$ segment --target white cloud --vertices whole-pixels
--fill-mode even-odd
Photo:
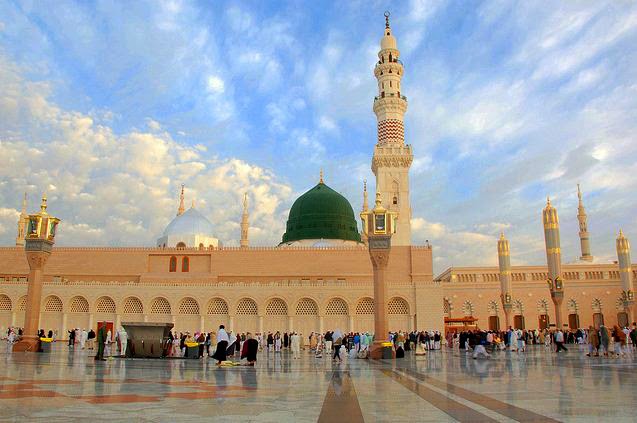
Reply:
[[[209,92],[215,94],[219,94],[224,93],[225,89],[225,83],[220,77],[212,75],[208,77],[207,82],[207,88]]]

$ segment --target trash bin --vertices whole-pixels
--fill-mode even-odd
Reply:
[[[41,352],[46,353],[50,353],[51,351],[52,339],[50,338],[40,338],[40,340]]]
[[[186,343],[186,351],[185,358],[192,359],[198,359],[199,353],[199,344],[197,343]]]
[[[393,359],[393,348],[390,346],[383,346],[382,349],[382,358],[385,359]]]

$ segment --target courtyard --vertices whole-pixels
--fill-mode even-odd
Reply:
[[[423,359],[409,354],[402,360],[346,360],[342,363],[336,363],[325,357],[318,359],[306,351],[295,361],[287,351],[280,354],[260,353],[256,367],[217,368],[212,359],[112,359],[105,362],[94,362],[91,352],[69,349],[59,342],[50,354],[17,353],[1,355],[0,386],[0,421],[154,421],[285,422],[352,422],[399,421],[403,422],[556,421],[580,422],[602,420],[635,421],[634,403],[637,399],[637,366],[634,357],[611,359],[586,357],[574,344],[567,353],[556,354],[542,346],[531,347],[526,353],[497,352],[489,359],[472,359],[470,355],[456,350],[432,352]]]

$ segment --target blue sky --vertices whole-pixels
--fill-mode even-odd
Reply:
[[[583,185],[594,254],[602,260],[614,259],[614,236],[621,226],[630,238],[636,236],[635,166],[637,113],[637,5],[633,2],[439,2],[435,1],[357,2],[54,2],[3,1],[0,8],[0,243],[12,245],[22,192],[28,191],[31,204],[46,189],[51,209],[63,219],[58,243],[66,245],[151,245],[175,213],[179,184],[186,183],[186,195],[215,225],[222,241],[233,246],[239,237],[240,199],[247,190],[251,204],[251,237],[255,245],[278,244],[293,200],[316,183],[320,167],[325,169],[327,183],[349,199],[357,213],[361,207],[363,178],[373,182],[370,163],[375,137],[375,117],[371,109],[376,86],[372,71],[384,23],[383,12],[388,9],[405,66],[403,90],[410,103],[406,118],[406,141],[414,146],[415,159],[411,174],[414,243],[433,241],[436,273],[451,265],[496,264],[495,240],[502,229],[511,241],[513,264],[543,263],[543,237],[540,220],[546,196],[550,195],[561,216],[565,261],[578,257],[576,183]]]

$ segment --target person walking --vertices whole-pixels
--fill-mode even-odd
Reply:
[[[558,328],[555,334],[556,352],[558,354],[561,350],[568,351],[564,346],[564,334],[561,329]]]
[[[586,355],[590,357],[594,354],[595,358],[599,356],[600,338],[597,330],[593,326],[589,326],[588,335],[589,351]]]

